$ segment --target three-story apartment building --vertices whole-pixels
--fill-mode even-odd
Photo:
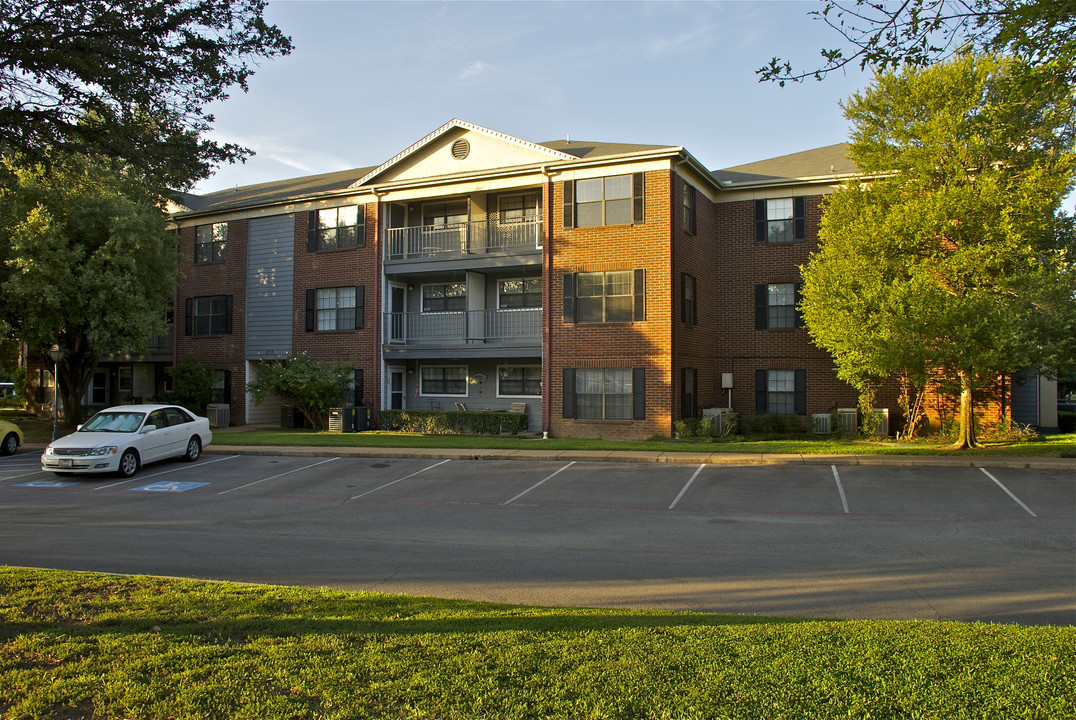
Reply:
[[[531,430],[558,436],[636,439],[671,434],[673,422],[714,407],[802,415],[855,405],[855,391],[837,380],[829,357],[810,343],[796,311],[800,270],[815,246],[823,197],[856,171],[839,145],[720,171],[709,171],[683,147],[560,141],[536,144],[455,119],[378,166],[183,197],[173,215],[183,259],[177,290],[175,358],[191,355],[215,368],[215,401],[230,404],[232,423],[279,423],[279,402],[252,406],[244,387],[259,363],[300,352],[353,367],[353,404],[380,408],[505,409],[524,402]]]

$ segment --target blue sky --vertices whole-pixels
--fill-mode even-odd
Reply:
[[[810,0],[774,0],[550,2],[407,2],[272,0],[266,17],[293,38],[293,54],[260,64],[248,89],[211,108],[216,120],[212,138],[244,145],[257,152],[245,165],[225,166],[195,188],[201,192],[348,168],[378,165],[451,119],[460,119],[538,143],[570,136],[577,140],[682,145],[709,168],[717,169],[844,141],[848,130],[838,102],[869,83],[870,75],[853,68],[845,75],[783,87],[759,83],[754,71],[776,55],[806,66],[819,59],[819,49],[836,43],[835,33],[807,15],[821,4]]]

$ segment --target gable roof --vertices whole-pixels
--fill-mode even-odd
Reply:
[[[848,158],[848,144],[843,142],[819,148],[799,152],[719,170],[711,171],[713,175],[723,187],[743,185],[800,182],[814,180],[831,180],[845,178],[859,173],[858,167]]]
[[[359,168],[319,174],[232,188],[201,195],[181,193],[175,200],[189,212],[207,212],[268,204],[341,190],[345,190],[352,186],[357,178],[369,172],[369,168]]]
[[[448,122],[377,167],[354,182],[350,187],[357,188],[368,183],[390,168],[399,164],[428,146],[439,138],[452,130],[459,129],[486,135],[517,146],[545,154],[552,160],[574,160],[574,156],[540,144],[527,141],[455,118]]]

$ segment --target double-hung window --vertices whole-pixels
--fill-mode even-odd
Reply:
[[[603,323],[636,322],[645,320],[645,271],[641,269],[634,270],[587,272],[564,275],[563,297],[564,301],[564,318],[566,322],[589,323]]]
[[[685,183],[683,185],[681,211],[681,224],[683,231],[693,235],[697,233],[696,205],[697,201],[697,191],[695,187],[689,184]]]
[[[498,308],[502,310],[519,309],[536,309],[542,307],[542,287],[541,278],[519,278],[498,280]]]
[[[563,417],[574,419],[603,420],[645,420],[645,367],[631,368],[565,368],[563,372]]]
[[[802,326],[802,320],[797,308],[799,300],[799,287],[797,283],[756,284],[755,291],[756,319],[756,330],[797,328]]]
[[[365,246],[365,206],[349,205],[312,211],[310,217],[312,222],[308,239],[308,251],[318,251],[357,248]]]
[[[231,377],[231,371],[218,369],[212,371],[211,384],[211,392],[210,403],[230,404],[231,400],[231,389],[230,385]]]
[[[788,243],[806,240],[805,210],[806,206],[804,197],[755,200],[756,243]]]
[[[466,302],[466,283],[458,282],[457,283],[429,284],[422,287],[422,313],[453,312],[465,311],[467,307]]]
[[[311,289],[306,290],[306,331],[349,331],[364,327],[364,304],[365,288],[361,286],[345,286],[343,287]]]
[[[187,335],[203,336],[229,334],[232,332],[232,295],[218,295],[193,298],[188,298],[186,304],[186,324],[185,331]]]
[[[208,225],[197,226],[195,232],[196,236],[195,263],[203,263],[221,261],[226,259],[228,232],[228,224],[225,222]]]
[[[806,370],[756,370],[756,412],[776,414],[806,414]]]
[[[639,224],[645,222],[645,193],[643,173],[612,176],[564,182],[563,224],[565,228],[625,224]]]
[[[467,396],[467,368],[463,366],[423,366],[421,370],[421,381],[420,394],[427,395]]]
[[[698,321],[697,282],[695,277],[686,273],[681,273],[681,321],[686,325],[696,325]]]
[[[539,397],[542,393],[542,374],[540,366],[513,366],[500,368],[498,375],[498,396],[505,397]]]

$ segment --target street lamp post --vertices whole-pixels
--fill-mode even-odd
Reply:
[[[64,355],[64,349],[57,344],[53,344],[49,351],[49,355],[54,364],[54,387],[53,410],[54,425],[53,430],[53,440],[57,440],[59,435],[58,424],[59,379],[58,372],[58,364],[62,359]]]

